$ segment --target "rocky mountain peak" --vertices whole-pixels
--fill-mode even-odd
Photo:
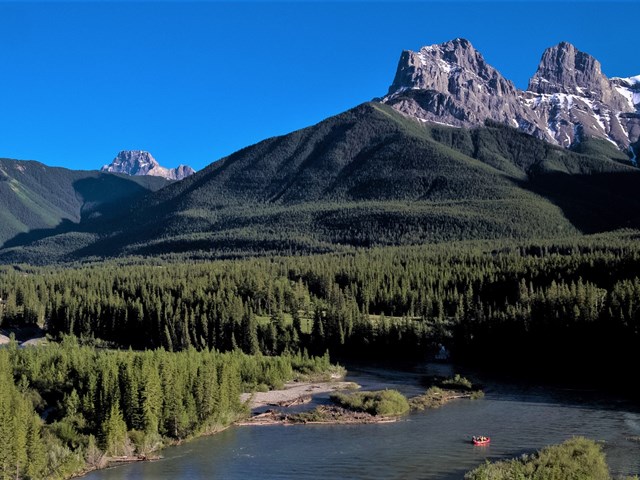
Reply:
[[[483,125],[487,119],[510,125],[544,140],[569,148],[584,137],[594,137],[608,140],[627,151],[640,138],[640,84],[637,77],[608,79],[603,73],[599,61],[566,41],[545,50],[535,75],[531,78],[527,92],[519,90],[484,59],[467,39],[458,38],[445,43],[423,47],[419,50],[402,52],[394,80],[387,95],[381,101],[390,105],[400,112],[424,122],[430,122],[459,127],[473,127]]]
[[[638,119],[628,114],[634,110],[629,91],[625,86],[609,79],[602,71],[600,62],[590,55],[577,49],[573,44],[562,42],[545,50],[535,74],[529,82],[528,91],[523,97],[528,105],[544,118],[557,144],[567,147],[580,140],[581,135],[606,139],[625,149],[637,138],[638,126]]]
[[[118,153],[112,163],[103,167],[101,171],[107,171],[111,172],[124,173],[130,175],[145,175],[154,168],[160,166],[153,156],[149,152],[140,150],[125,150]]]
[[[389,94],[408,89],[416,89],[446,91],[455,94],[460,92],[461,87],[468,85],[488,88],[498,94],[505,91],[514,92],[515,88],[512,83],[501,76],[497,70],[490,66],[468,40],[462,38],[458,38],[441,44],[422,47],[419,51],[404,51],[401,56],[394,81],[389,90]]]
[[[518,92],[513,83],[502,76],[495,68],[490,65],[467,39],[458,38],[441,44],[422,47],[419,51],[404,51],[401,55],[395,77],[388,94],[382,101],[392,106],[400,112],[426,122],[432,122],[461,127],[469,127],[481,125],[488,119],[521,128],[529,133],[542,132],[541,137],[547,139],[546,127],[538,124],[538,119],[518,100]]]
[[[603,76],[600,63],[592,56],[579,50],[569,42],[562,42],[557,45],[546,49],[543,54],[537,70],[529,83],[528,90],[536,93],[545,94],[563,93],[568,94],[581,94],[585,92],[592,92],[596,95],[602,91]]]
[[[127,174],[128,175],[144,175],[159,176],[171,180],[180,180],[196,172],[190,166],[182,165],[173,169],[169,169],[161,166],[149,152],[141,150],[125,150],[120,152],[110,164],[102,167],[101,171],[106,172]]]
[[[557,45],[546,49],[543,54],[537,70],[529,83],[528,90],[538,94],[569,94],[578,95],[600,101],[612,106],[617,109],[623,109],[626,101],[614,88],[612,83],[602,72],[600,62],[590,55],[577,49],[574,45],[567,42],[562,42]]]

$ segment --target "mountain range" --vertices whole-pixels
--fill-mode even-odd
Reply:
[[[404,114],[422,121],[439,123],[459,127],[476,127],[488,119],[512,126],[543,140],[565,147],[571,147],[585,137],[602,138],[628,152],[635,163],[635,152],[640,134],[640,77],[608,79],[602,72],[600,62],[565,41],[546,50],[526,91],[519,90],[486,61],[481,54],[466,39],[456,39],[446,43],[424,47],[417,52],[407,51],[402,53],[395,78],[387,95],[381,100]]]
[[[24,237],[10,239],[0,251],[0,262],[58,262],[117,256],[168,254],[185,256],[224,257],[250,254],[323,252],[348,249],[354,246],[393,245],[472,239],[556,237],[640,226],[640,171],[635,166],[639,124],[637,79],[605,78],[597,61],[564,42],[546,51],[527,91],[521,91],[486,62],[467,40],[457,40],[402,53],[394,80],[386,96],[287,135],[271,138],[243,149],[155,192],[153,187],[136,197],[122,198],[112,215],[84,215],[74,222],[40,231],[36,239]],[[119,164],[139,167],[151,157],[139,152],[131,155],[122,154]]]

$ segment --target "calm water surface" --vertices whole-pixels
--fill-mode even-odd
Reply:
[[[178,479],[380,479],[460,479],[466,471],[489,459],[509,458],[578,435],[604,441],[606,454],[614,475],[640,474],[640,444],[629,437],[640,436],[640,411],[631,404],[592,392],[510,384],[479,378],[484,383],[486,395],[482,400],[453,402],[439,409],[410,415],[404,420],[393,424],[359,425],[234,427],[214,436],[203,438],[162,451],[164,459],[156,462],[132,464],[96,472],[87,476],[89,480]],[[425,365],[411,371],[352,367],[347,379],[361,384],[364,389],[395,388],[408,395],[421,393],[420,379],[426,374],[451,374],[447,365]],[[492,436],[490,447],[473,447],[468,441],[473,433]],[[316,403],[327,402],[327,396],[317,398]],[[479,377],[468,371],[474,380]]]

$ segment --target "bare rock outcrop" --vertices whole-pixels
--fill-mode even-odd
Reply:
[[[103,166],[101,172],[121,173],[129,175],[144,175],[159,176],[171,180],[180,180],[196,172],[190,167],[185,165],[181,165],[173,169],[162,167],[149,152],[140,150],[126,150],[120,152],[112,162],[111,164]]]
[[[634,149],[640,142],[640,76],[608,79],[602,72],[600,62],[590,55],[580,51],[569,43],[563,42],[546,50],[526,91],[519,90],[484,59],[468,40],[459,38],[442,44],[423,47],[418,51],[403,51],[396,74],[388,94],[380,100],[406,115],[422,121],[461,127],[472,127],[482,125],[488,120],[504,123],[560,146],[570,147],[586,136],[608,140],[623,150],[630,151],[631,160],[635,159]]]
[[[488,119],[511,125],[550,141],[545,127],[531,110],[519,100],[518,91],[512,82],[506,79],[494,68],[486,62],[481,53],[476,50],[468,40],[459,38],[442,44],[423,47],[418,52],[404,51],[401,56],[396,75],[387,95],[382,101],[392,106],[402,113],[421,120],[461,127],[470,127],[481,125]]]

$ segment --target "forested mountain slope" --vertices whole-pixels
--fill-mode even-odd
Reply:
[[[217,256],[263,253],[269,251],[292,252],[328,251],[344,245],[386,245],[424,243],[457,239],[545,237],[640,226],[639,203],[633,194],[640,185],[640,174],[616,148],[596,139],[580,144],[581,153],[554,146],[499,123],[475,129],[461,129],[420,123],[378,103],[367,103],[313,126],[250,146],[214,163],[194,175],[161,190],[130,207],[129,215],[83,222],[80,230],[92,233],[79,241],[75,231],[0,253],[2,261],[45,259],[55,261],[101,256],[196,252]]]
[[[94,171],[77,171],[47,166],[38,162],[0,159],[0,246],[5,243],[10,244],[30,238],[27,234],[15,240],[16,235],[39,229],[48,229],[56,227],[63,223],[78,222],[83,219],[116,211],[120,206],[113,204],[118,201],[130,202],[149,191],[156,190],[169,183],[163,179],[140,177],[133,178]]]

